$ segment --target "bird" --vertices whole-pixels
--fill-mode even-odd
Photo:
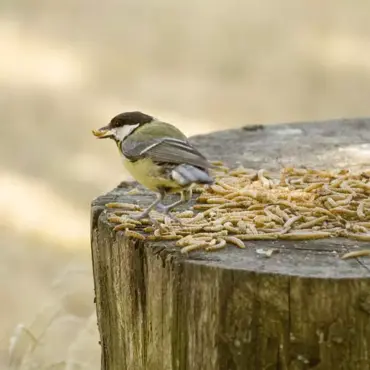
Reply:
[[[123,164],[134,179],[148,189],[156,193],[156,199],[143,211],[137,215],[129,216],[135,219],[150,218],[150,213],[154,208],[166,215],[170,215],[170,211],[176,207],[187,202],[191,199],[191,189],[194,184],[212,184],[214,180],[210,173],[212,165],[202,153],[190,143],[186,135],[173,125],[139,111],[121,113],[113,117],[108,125],[92,131],[94,136],[100,139],[108,138],[114,140],[123,159]],[[164,199],[170,193],[180,193],[180,199],[166,206],[162,203]]]

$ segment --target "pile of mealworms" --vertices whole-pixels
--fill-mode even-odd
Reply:
[[[223,248],[229,243],[241,248],[245,247],[244,241],[261,240],[308,240],[333,237],[344,237],[362,241],[370,241],[370,171],[354,173],[347,169],[337,170],[323,170],[300,168],[284,168],[277,174],[269,173],[262,169],[258,171],[241,167],[229,169],[220,162],[213,164],[217,166],[213,174],[215,180],[214,184],[194,188],[194,192],[200,193],[191,209],[173,214],[174,217],[164,216],[156,211],[152,212],[152,219],[135,220],[129,217],[143,209],[137,205],[121,203],[111,203],[106,206],[115,210],[108,215],[108,221],[117,224],[113,230],[124,230],[126,236],[143,240],[174,240],[183,253],[201,249],[208,251],[214,251]]]

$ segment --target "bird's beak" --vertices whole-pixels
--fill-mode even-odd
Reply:
[[[106,126],[96,130],[92,130],[93,135],[99,139],[110,138],[111,138],[114,136],[112,130],[107,126]]]

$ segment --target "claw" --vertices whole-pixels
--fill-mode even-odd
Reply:
[[[153,225],[155,229],[159,229],[160,228],[160,224],[158,220],[154,218],[150,217],[149,218]]]
[[[158,211],[168,217],[173,221],[182,225],[182,223],[177,217],[170,213],[170,212],[173,207],[172,205],[168,206],[164,206],[163,204],[159,204],[157,207]]]
[[[130,214],[130,218],[134,219],[135,220],[139,220],[145,218],[149,217],[148,216],[148,212],[142,212],[142,213],[131,215]]]
[[[182,221],[168,211],[166,214],[166,216],[170,218],[173,221],[181,225],[182,227],[183,225]]]
[[[152,223],[155,228],[159,228],[160,226],[160,224],[157,219],[151,217],[149,213],[150,212],[141,212],[143,213],[132,215],[129,216],[129,217],[135,220],[139,220],[144,218],[148,218]]]

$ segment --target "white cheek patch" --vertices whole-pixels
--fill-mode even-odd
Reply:
[[[120,141],[121,141],[126,138],[129,134],[139,126],[139,124],[135,125],[125,125],[121,127],[116,128],[115,131],[115,137]]]

